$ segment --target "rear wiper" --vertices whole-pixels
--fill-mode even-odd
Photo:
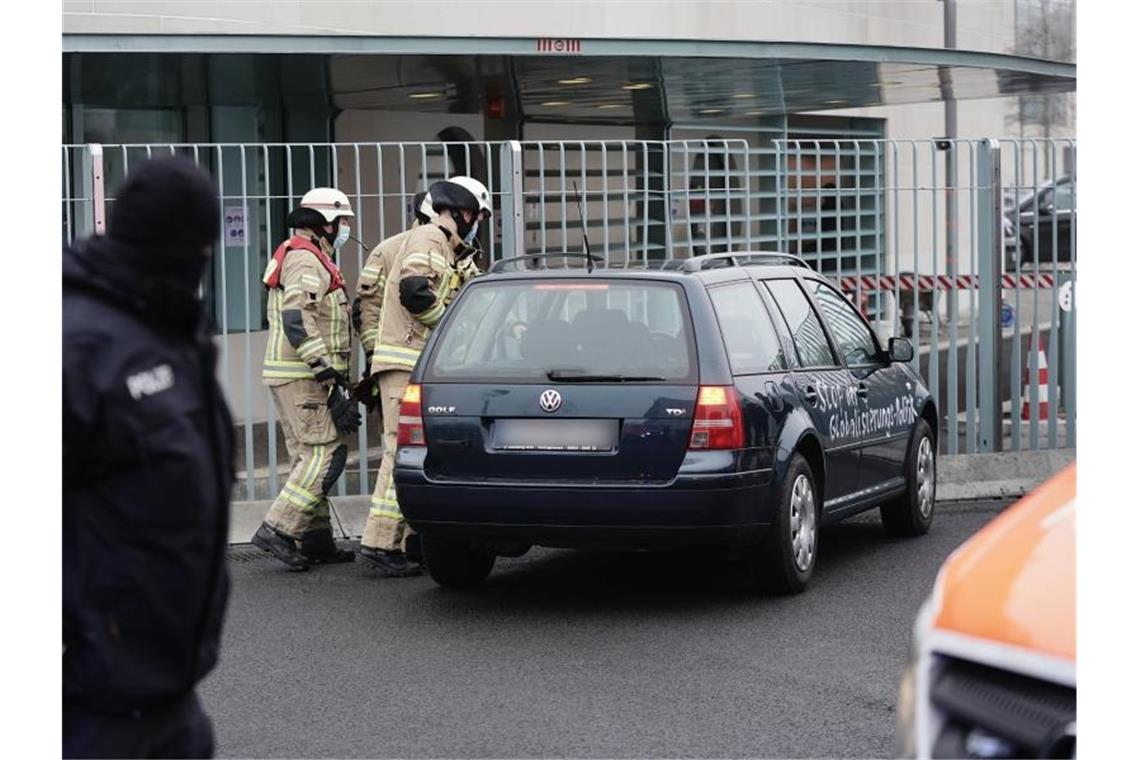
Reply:
[[[667,378],[659,376],[647,376],[612,374],[589,374],[563,370],[551,370],[546,373],[548,378],[553,381],[572,382],[642,382],[663,381]]]

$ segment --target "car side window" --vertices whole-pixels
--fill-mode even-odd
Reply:
[[[804,367],[830,367],[838,365],[830,348],[823,326],[802,290],[795,280],[766,280],[765,283],[779,308],[791,334],[800,365]]]
[[[1059,184],[1052,193],[1052,197],[1049,199],[1053,205],[1056,211],[1072,211],[1073,207],[1073,193],[1071,184]]]
[[[809,280],[805,283],[815,297],[837,343],[840,352],[849,366],[863,366],[877,363],[878,347],[871,331],[850,302],[837,291],[824,283],[814,280]]]
[[[752,282],[748,281],[713,288],[709,291],[720,325],[733,373],[737,375],[755,374],[786,369],[787,365],[779,339],[768,313]]]

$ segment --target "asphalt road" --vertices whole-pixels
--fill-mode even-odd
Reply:
[[[206,707],[214,719],[220,757],[620,757],[643,756],[892,757],[897,680],[905,659],[911,623],[944,557],[1003,508],[1000,502],[940,505],[932,530],[920,539],[886,539],[874,512],[824,531],[816,577],[807,593],[793,598],[756,598],[744,591],[731,564],[691,554],[605,553],[536,549],[520,559],[501,559],[487,585],[477,592],[445,592],[426,577],[394,580],[379,577],[357,565],[328,566],[297,575],[243,547],[230,553],[233,586],[220,665],[200,688]]]

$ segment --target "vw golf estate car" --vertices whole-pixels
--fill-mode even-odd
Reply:
[[[849,300],[801,260],[784,254],[722,254],[668,262],[659,270],[519,269],[536,257],[504,261],[464,288],[429,341],[414,371],[401,406],[395,478],[399,503],[409,523],[421,534],[423,555],[432,578],[444,586],[474,586],[488,577],[497,554],[516,556],[534,545],[562,547],[706,547],[740,556],[752,584],[780,593],[797,593],[807,585],[817,561],[820,526],[878,506],[890,533],[911,536],[926,532],[934,515],[937,418],[935,404],[913,366],[913,346],[897,337],[885,347]]]

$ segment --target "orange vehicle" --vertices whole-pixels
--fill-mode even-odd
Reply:
[[[1012,506],[956,550],[943,565],[916,622],[910,660],[901,682],[898,709],[900,754],[906,757],[941,758],[1075,757],[1076,748],[1076,658],[1075,535],[1076,469],[1074,463]]]

